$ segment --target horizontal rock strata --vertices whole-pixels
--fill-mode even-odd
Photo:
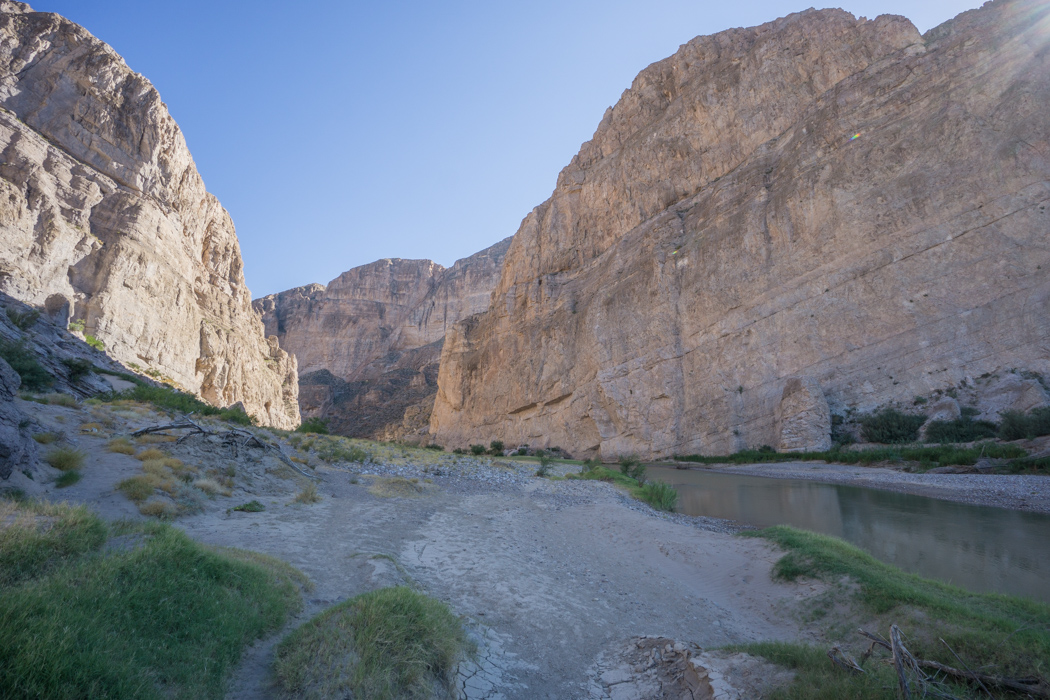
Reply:
[[[295,359],[264,338],[244,281],[239,245],[230,216],[205,188],[180,131],[151,83],[129,69],[115,51],[80,27],[55,14],[33,12],[23,3],[4,1],[0,5],[0,290],[51,313],[66,309],[67,317],[103,343],[113,358],[164,377],[220,407],[240,403],[265,424],[290,429],[299,423]]]
[[[446,330],[462,319],[488,308],[509,243],[509,238],[446,268],[429,260],[385,259],[349,270],[325,286],[318,283],[257,299],[254,303],[269,334],[278,338],[281,348],[298,357],[301,407],[304,416],[326,418],[332,430],[345,435],[392,440],[426,436],[437,383],[438,364]]]
[[[558,444],[579,455],[726,453],[764,444],[803,449],[807,432],[824,443],[828,424],[812,417],[785,424],[784,416],[803,416],[825,400],[833,411],[867,411],[1003,370],[1050,371],[1050,245],[1050,120],[1050,84],[1046,35],[1049,7],[1033,0],[995,0],[921,36],[905,18],[857,19],[839,10],[806,11],[757,27],[697,38],[640,74],[561,175],[551,198],[529,213],[515,236],[489,310],[454,327],[445,338],[431,429],[438,443],[454,446],[500,439],[509,444]],[[812,402],[796,405],[798,392],[784,390],[791,379],[811,388]]]

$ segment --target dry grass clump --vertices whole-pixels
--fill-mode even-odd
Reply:
[[[309,483],[295,496],[295,502],[305,504],[312,504],[320,501],[321,497],[318,493],[316,484],[312,483]]]
[[[391,497],[414,498],[426,495],[428,490],[436,487],[430,485],[419,483],[418,479],[412,480],[401,477],[377,478],[369,488],[369,492],[373,495],[387,498]]]
[[[135,458],[141,461],[152,460],[161,460],[169,457],[169,455],[161,450],[154,448],[149,448],[135,455]]]
[[[41,403],[61,406],[69,408],[79,408],[80,405],[74,396],[62,393],[50,393],[41,397]]]
[[[140,505],[139,510],[141,514],[152,517],[156,517],[160,519],[171,519],[175,517],[177,513],[177,508],[173,502],[165,500],[151,500]]]
[[[104,431],[104,426],[97,422],[86,422],[81,424],[79,429],[81,433],[100,433]]]
[[[127,438],[122,437],[111,440],[107,443],[107,451],[128,455],[133,455],[136,451],[136,449]]]
[[[152,474],[142,474],[133,476],[123,480],[117,484],[116,488],[125,494],[130,500],[137,503],[144,501],[154,495],[155,491],[162,481],[160,478]]]
[[[78,449],[71,447],[58,447],[50,449],[45,455],[44,460],[51,466],[62,471],[69,471],[78,469],[83,466],[86,456],[84,452]]]
[[[37,433],[32,436],[35,441],[40,444],[52,444],[61,438],[61,434],[56,432],[44,432],[42,433]]]
[[[232,491],[221,484],[213,478],[200,478],[193,481],[193,486],[209,496],[215,496],[217,495],[228,496],[232,495]]]

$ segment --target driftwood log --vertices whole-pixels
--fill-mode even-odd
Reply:
[[[249,431],[235,428],[223,431],[215,431],[209,430],[193,420],[189,416],[185,416],[179,420],[168,424],[146,427],[133,432],[132,437],[172,430],[182,430],[187,429],[191,431],[178,438],[176,445],[192,437],[199,436],[207,437],[212,436],[221,438],[224,445],[231,450],[232,456],[236,457],[240,449],[252,446],[272,452],[285,464],[300,474],[312,480],[321,480],[320,477],[307,473],[287,457],[278,445],[266,443]]]
[[[953,695],[948,694],[935,679],[936,674],[955,680],[974,684],[992,698],[991,688],[1008,691],[1032,698],[1050,699],[1050,686],[1045,679],[1036,676],[1013,678],[980,673],[971,670],[943,639],[940,640],[964,668],[960,669],[936,661],[917,658],[904,646],[900,629],[897,625],[891,625],[889,640],[876,633],[860,629],[858,633],[872,642],[858,661],[838,647],[832,647],[827,653],[833,663],[853,674],[865,673],[863,666],[877,647],[890,651],[892,656],[888,663],[892,664],[897,674],[899,695],[906,700],[929,697],[955,699]],[[933,677],[925,671],[933,672]]]

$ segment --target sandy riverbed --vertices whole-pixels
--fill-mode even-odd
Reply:
[[[461,688],[468,698],[569,698],[664,697],[654,665],[640,672],[631,655],[659,653],[665,647],[640,637],[660,637],[697,655],[704,649],[753,640],[816,639],[817,632],[800,624],[798,612],[808,598],[824,591],[822,584],[785,584],[772,581],[769,571],[780,554],[764,541],[734,536],[724,522],[658,514],[602,482],[553,481],[532,476],[533,466],[445,456],[440,476],[430,464],[403,460],[397,465],[315,465],[321,501],[311,505],[295,504],[293,497],[306,481],[275,462],[243,451],[236,466],[237,485],[231,496],[210,498],[201,513],[176,519],[175,524],[202,542],[252,549],[280,557],[304,571],[316,584],[297,623],[330,605],[374,588],[408,582],[447,602],[464,619],[479,646],[478,659],[462,668]],[[88,454],[81,482],[61,490],[35,483],[41,497],[87,504],[107,519],[143,517],[114,485],[141,470],[139,460],[105,450],[106,439],[165,419],[149,412],[117,414],[102,407],[85,410],[24,403],[42,429],[58,431]],[[252,646],[231,684],[230,698],[275,697],[268,670],[277,636]],[[751,698],[776,676],[761,662],[705,655],[707,668],[724,672],[711,677]],[[229,455],[192,442],[159,445],[187,463],[231,463]],[[373,494],[375,483],[394,473],[421,480],[415,497],[385,497]],[[254,497],[267,507],[260,513],[233,512],[229,508]],[[105,431],[85,434],[76,429],[80,423],[109,419]],[[668,664],[678,652],[666,652]]]

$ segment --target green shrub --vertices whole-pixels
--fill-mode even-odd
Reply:
[[[21,388],[30,391],[44,391],[53,384],[53,378],[40,363],[34,353],[26,347],[25,342],[18,342],[0,341],[0,355],[19,375],[21,379]]]
[[[40,316],[40,311],[33,309],[28,309],[22,313],[13,307],[7,307],[6,313],[11,322],[20,330],[25,331],[32,327],[38,320]]]
[[[516,454],[519,456],[526,456],[528,453],[528,447],[526,446],[520,446],[518,449]]]
[[[68,379],[72,382],[76,382],[85,376],[91,373],[95,368],[93,364],[86,360],[79,358],[64,358],[60,361],[66,366],[69,371]]]
[[[464,455],[465,451],[461,448],[454,448],[453,450],[453,454],[458,455]]]
[[[1029,439],[1046,435],[1050,435],[1050,406],[1033,409],[1028,415],[1022,412],[1012,411],[1004,412],[1001,416],[1001,421],[998,435],[1001,440],[1008,441],[1023,439]]]
[[[931,421],[926,428],[926,441],[940,443],[954,443],[971,442],[979,440],[995,438],[999,427],[994,423],[982,420],[975,421],[970,417],[964,416],[952,421]]]
[[[260,512],[265,510],[265,506],[257,500],[253,500],[234,507],[233,510],[243,512]]]
[[[428,449],[438,451],[444,451],[444,447],[435,443],[425,445],[425,449]]]
[[[57,488],[64,488],[73,485],[81,480],[82,476],[79,471],[67,471],[60,475],[58,479],[55,482]]]
[[[86,319],[78,319],[80,320],[75,320],[69,323],[67,327],[69,331],[80,333],[84,333],[83,332],[86,326]]]
[[[327,419],[317,417],[304,419],[300,425],[296,428],[296,432],[303,433],[329,434],[329,428]]]
[[[470,447],[471,453],[476,456],[482,455],[486,452],[486,448],[482,445],[478,444],[471,444]]]
[[[649,482],[643,484],[640,489],[639,498],[650,505],[657,510],[670,512],[674,512],[677,506],[679,496],[677,490],[668,484],[661,482]]]
[[[868,442],[886,444],[895,444],[915,442],[918,438],[918,431],[925,422],[925,417],[920,415],[909,415],[892,408],[887,408],[860,418],[863,439]]]
[[[499,440],[494,440],[490,442],[490,453],[495,456],[502,456],[504,451],[504,443]]]
[[[618,461],[621,473],[625,475],[629,475],[632,468],[642,463],[637,455],[628,455],[619,457]]]
[[[543,477],[548,477],[554,459],[545,453],[544,453],[539,455],[539,466],[535,472],[536,476]]]
[[[105,345],[103,341],[99,339],[92,335],[85,335],[85,342],[90,346],[96,350],[101,352],[105,352]]]
[[[359,447],[355,446],[345,446],[338,442],[333,441],[325,444],[318,448],[318,457],[324,461],[329,463],[342,462],[364,463],[371,460],[372,456],[370,453]]]
[[[601,466],[602,463],[600,459],[596,457],[590,458],[584,461],[582,466],[581,473],[588,473],[593,471],[597,468]]]
[[[444,604],[406,587],[396,587],[367,592],[324,611],[294,631],[277,646],[274,669],[279,686],[288,696],[311,698],[347,697],[383,700],[436,697],[435,684],[452,691],[457,663],[471,647],[460,622]]]
[[[53,467],[62,471],[69,471],[79,469],[83,464],[86,458],[86,454],[82,451],[72,447],[55,447],[48,451],[44,456],[44,461]]]

